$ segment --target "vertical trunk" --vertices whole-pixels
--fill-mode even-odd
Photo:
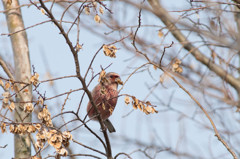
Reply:
[[[31,68],[29,56],[29,52],[27,38],[26,33],[27,32],[24,31],[11,35],[11,39],[14,56],[15,72],[15,80],[18,81],[29,82],[31,75]],[[8,29],[10,33],[20,30],[24,29],[24,26],[18,0],[2,0],[5,10],[8,10],[6,14],[6,17],[8,25]],[[23,135],[15,134],[14,138],[15,158],[26,158],[31,156],[31,144],[30,139],[28,135]],[[23,118],[28,114],[23,111],[23,104],[16,104],[16,109],[18,113],[15,113],[15,116],[16,122],[27,122],[31,122],[31,114],[29,114],[25,119]],[[16,100],[16,102],[23,101],[31,101],[32,97],[31,91],[32,91],[31,85],[27,89],[30,91],[26,92],[21,92],[17,95]],[[18,85],[19,91],[22,87],[23,86],[19,85]]]
[[[236,6],[235,9],[236,13],[234,14],[236,22],[238,33],[238,37],[240,40],[240,34],[239,36],[240,32],[240,15],[238,6]],[[240,111],[240,90],[238,93],[238,111]],[[239,67],[240,65],[240,50],[238,53],[239,63]],[[239,76],[240,74],[240,70],[238,70]],[[237,79],[240,80],[240,78]]]

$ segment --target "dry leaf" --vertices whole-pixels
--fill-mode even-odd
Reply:
[[[97,8],[97,2],[93,2],[93,7],[96,8]]]
[[[102,15],[104,13],[104,9],[101,7],[100,6],[99,11]]]
[[[101,18],[100,17],[97,13],[94,18],[94,21],[98,23],[100,23]]]
[[[59,154],[63,156],[67,156],[68,155],[68,151],[64,148],[62,148],[57,151],[58,153]]]
[[[5,88],[6,90],[10,88],[10,83],[8,82],[5,83]]]
[[[26,103],[24,106],[24,111],[28,113],[29,113],[33,112],[34,108],[34,107],[32,103]]]
[[[11,112],[15,109],[15,105],[12,101],[11,104],[9,105],[9,109]]]
[[[6,132],[6,125],[7,124],[3,123],[1,125],[1,131],[2,133]]]
[[[0,80],[0,85],[3,86],[4,86],[4,84],[2,80]]]
[[[104,103],[102,103],[102,107],[104,111],[106,108]]]
[[[9,128],[9,129],[12,134],[13,132],[14,134],[15,126],[11,124]]]
[[[102,70],[100,73],[99,77],[98,82],[100,82],[104,79],[106,78],[106,74],[105,70]]]
[[[45,11],[42,7],[40,10],[43,15],[45,15]]]
[[[88,7],[86,7],[84,8],[85,14],[89,15],[90,13],[90,8]]]
[[[126,95],[124,100],[126,105],[128,105],[130,102],[130,98],[127,96]]]
[[[114,109],[111,107],[109,108],[110,116],[112,114]]]
[[[41,124],[36,124],[35,127],[38,131],[41,129]]]
[[[158,35],[160,38],[164,35],[162,31],[160,29],[158,32]]]
[[[109,45],[104,45],[103,47],[103,51],[105,55],[111,57],[115,58],[116,57],[115,53],[116,55],[117,49],[114,45],[107,46]]]

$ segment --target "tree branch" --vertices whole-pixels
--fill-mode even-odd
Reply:
[[[200,50],[193,46],[190,41],[188,41],[186,37],[183,34],[176,26],[172,20],[172,18],[169,14],[161,5],[158,0],[148,0],[148,1],[151,6],[153,10],[152,11],[168,28],[169,30],[176,39],[181,43],[183,47],[191,53],[195,58],[197,60],[205,65],[212,71],[217,74],[217,75],[228,83],[238,91],[236,92],[240,92],[240,81],[228,73],[218,65],[214,63],[207,57],[202,53],[201,54]]]
[[[98,114],[99,114],[99,112],[97,108],[97,107],[93,101],[93,99],[91,93],[88,89],[87,85],[84,78],[81,76],[80,71],[80,66],[78,58],[78,54],[77,50],[75,50],[73,45],[72,44],[71,40],[69,39],[68,35],[64,30],[62,26],[63,25],[60,25],[48,8],[47,8],[42,0],[39,0],[40,3],[42,8],[46,11],[47,14],[46,15],[50,18],[60,31],[66,41],[70,49],[74,59],[76,69],[76,73],[77,77],[80,81],[82,85],[83,89],[86,93],[88,96],[89,100],[95,109]],[[99,115],[97,117],[99,121],[106,143],[106,152],[108,159],[112,159],[112,154],[110,142],[105,126],[103,122],[103,120],[101,116]],[[105,148],[105,145],[104,146]]]

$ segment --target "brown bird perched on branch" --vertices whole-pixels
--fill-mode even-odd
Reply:
[[[99,81],[100,83],[93,89],[92,93],[93,101],[97,107],[98,110],[103,120],[105,125],[111,134],[111,132],[116,132],[115,129],[112,124],[108,118],[112,115],[114,109],[117,103],[118,97],[118,92],[117,87],[118,89],[118,84],[122,84],[122,82],[119,75],[117,73],[111,72],[105,74],[105,71],[102,71],[100,75]],[[96,118],[97,113],[92,105],[90,101],[89,102],[87,107],[87,111],[89,118],[93,118],[93,120],[97,120],[97,116]]]

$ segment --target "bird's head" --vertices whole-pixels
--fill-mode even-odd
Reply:
[[[119,74],[112,72],[110,72],[106,74],[106,78],[109,84],[117,86],[116,87],[117,89],[118,84],[121,84],[122,86],[123,82],[122,82],[120,77]]]

